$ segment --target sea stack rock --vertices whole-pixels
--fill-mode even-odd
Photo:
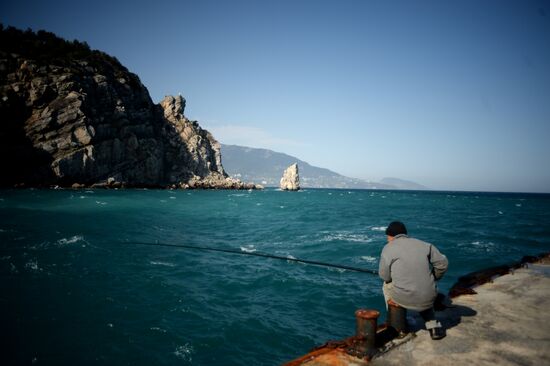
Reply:
[[[284,172],[282,177],[280,181],[280,188],[283,190],[296,191],[300,189],[299,178],[298,165],[295,163],[287,168]]]

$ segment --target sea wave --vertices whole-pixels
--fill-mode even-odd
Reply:
[[[56,245],[60,246],[64,246],[76,243],[81,241],[85,242],[84,237],[81,235],[76,235],[69,238],[64,238],[57,240]]]
[[[375,263],[379,260],[375,257],[371,256],[362,256],[359,258],[363,261],[370,263]]]
[[[478,248],[485,249],[485,251],[489,252],[494,250],[496,245],[492,242],[474,241],[470,244]]]
[[[385,231],[386,229],[386,227],[384,226],[377,226],[379,227],[374,226],[376,227],[371,227],[371,230],[374,231]]]
[[[247,253],[252,253],[256,251],[256,248],[255,250],[254,245],[248,245],[246,246],[240,246],[240,250]]]
[[[38,264],[37,260],[31,260],[24,265],[24,268],[30,271],[34,272],[38,272],[42,271],[42,268],[39,267]]]
[[[194,349],[191,344],[185,343],[184,345],[178,346],[174,352],[174,355],[178,358],[188,362],[191,363],[192,359],[192,354],[194,353]]]
[[[167,332],[166,330],[159,327],[150,327],[150,330],[155,331],[162,333],[166,333]]]
[[[158,261],[150,261],[149,263],[152,265],[156,265],[170,267],[176,267],[176,264],[168,262]]]
[[[328,233],[318,240],[318,242],[346,241],[348,242],[369,243],[374,240],[365,234],[356,233],[345,231],[341,231],[339,232]]]

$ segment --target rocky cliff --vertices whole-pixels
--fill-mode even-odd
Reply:
[[[114,58],[102,52],[90,49],[85,43],[65,41],[48,32],[23,32],[11,27],[6,29],[2,27],[0,34],[0,161],[2,168],[0,186],[11,186],[19,184],[38,186],[81,184],[85,185],[168,186],[214,188],[252,188],[226,176],[221,161],[220,146],[211,134],[184,116],[185,100],[181,97],[167,97],[159,104],[153,103],[147,90],[136,75],[130,72]]]

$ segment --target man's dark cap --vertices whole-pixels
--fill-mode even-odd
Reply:
[[[394,237],[400,234],[407,234],[407,230],[405,226],[402,222],[396,221],[394,221],[389,224],[385,232],[386,235]]]

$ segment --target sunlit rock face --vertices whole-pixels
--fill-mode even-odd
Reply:
[[[284,172],[282,177],[280,181],[280,188],[283,190],[296,191],[300,189],[298,166],[296,163],[287,168]]]

